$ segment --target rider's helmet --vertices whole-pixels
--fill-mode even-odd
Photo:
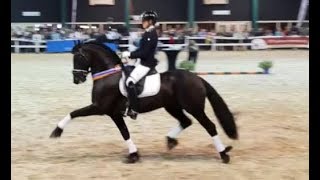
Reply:
[[[157,21],[158,17],[157,13],[154,11],[146,11],[142,13],[141,18],[142,16],[142,21],[147,21],[152,20],[153,25],[155,25]]]

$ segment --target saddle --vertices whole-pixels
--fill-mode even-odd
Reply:
[[[152,68],[146,75],[135,84],[136,89],[138,97],[138,98],[151,96],[155,95],[159,92],[160,88],[160,83],[161,85],[160,79],[160,75],[156,70],[155,68]],[[123,76],[120,80],[119,85],[120,92],[126,97],[127,97],[127,91],[125,85],[125,83],[128,77],[126,75],[125,78]],[[134,70],[135,66],[125,66],[125,74],[129,74]]]
[[[145,83],[146,77],[150,75],[156,74],[158,73],[155,68],[151,68],[153,69],[150,69],[148,73],[135,84],[136,89],[137,93],[137,95],[140,95],[143,91]],[[125,69],[127,70],[125,70],[127,74],[131,74],[131,73],[135,68],[135,66],[126,66]],[[125,83],[126,81],[128,77],[126,77],[125,79]]]

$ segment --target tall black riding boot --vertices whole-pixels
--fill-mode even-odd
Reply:
[[[131,82],[130,82],[128,87],[127,88],[129,103],[129,109],[127,113],[127,115],[131,117],[132,119],[136,119],[138,114],[138,107],[139,107],[137,94],[135,85]]]

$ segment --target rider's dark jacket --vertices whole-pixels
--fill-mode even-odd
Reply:
[[[140,64],[152,68],[153,68],[157,65],[157,61],[154,56],[155,56],[158,40],[158,36],[155,28],[153,26],[152,28],[148,28],[143,35],[141,40],[140,43],[140,47],[135,51],[131,52],[130,57],[131,59],[139,58],[141,59]]]

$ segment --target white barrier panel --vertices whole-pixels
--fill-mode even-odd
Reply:
[[[39,53],[40,51],[40,49],[46,49],[47,46],[45,45],[40,45],[43,43],[47,44],[46,43],[46,41],[40,40],[36,41],[28,39],[18,38],[11,38],[11,41],[14,41],[14,45],[12,45],[10,46],[14,48],[14,52],[17,53],[19,53],[21,48],[27,48],[34,49],[36,53]],[[30,42],[34,44],[32,45],[33,44],[27,45],[20,45],[19,41],[20,42]]]
[[[309,37],[307,36],[286,36],[276,37],[271,36],[267,37],[262,37],[256,38],[251,41],[252,43],[252,49],[266,49],[285,48],[305,48],[309,49]]]

